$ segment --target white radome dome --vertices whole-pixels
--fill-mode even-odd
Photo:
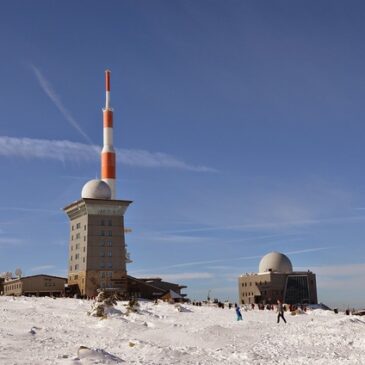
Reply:
[[[261,259],[259,266],[259,273],[263,273],[271,271],[271,272],[275,272],[288,273],[293,271],[292,265],[290,259],[285,255],[281,253],[277,252],[271,252],[267,254]]]
[[[108,184],[105,182],[99,179],[94,179],[89,181],[84,185],[82,189],[81,196],[82,198],[95,199],[110,200],[111,198],[111,190]]]

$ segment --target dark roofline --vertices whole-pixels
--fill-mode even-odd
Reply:
[[[87,202],[88,201],[96,201],[113,202],[123,202],[129,204],[133,203],[133,201],[129,200],[108,199],[94,199],[86,198],[82,198],[69,204],[63,208],[61,209],[65,211],[66,210],[73,206],[74,206],[83,201]]]
[[[154,286],[152,282],[152,284],[139,279],[131,276],[129,275],[127,275],[127,278],[148,286],[149,286],[155,289],[155,290],[162,291],[164,296],[168,291],[168,289],[165,289]]]
[[[5,284],[12,282],[24,279],[39,277],[39,276],[55,278],[61,279],[67,281],[67,278],[56,276],[44,274],[37,274],[35,275],[25,276],[23,277],[12,279],[4,283],[7,283]]]

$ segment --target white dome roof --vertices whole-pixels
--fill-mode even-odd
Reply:
[[[83,198],[96,199],[100,199],[107,200],[111,199],[111,190],[108,184],[105,182],[101,180],[97,179],[94,179],[87,182],[82,189],[81,196]]]
[[[259,266],[259,272],[262,273],[271,271],[274,272],[280,272],[285,273],[292,272],[293,270],[291,262],[289,258],[285,255],[281,253],[277,252],[273,252],[266,254],[261,260]]]

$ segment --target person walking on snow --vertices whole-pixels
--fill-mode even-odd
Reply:
[[[239,306],[236,305],[235,312],[236,310],[237,320],[238,321],[242,320],[242,316]]]
[[[277,318],[277,322],[278,324],[280,320],[280,316],[282,318],[285,323],[286,323],[286,321],[284,317],[284,311],[282,303],[281,304],[280,300],[277,300],[277,310],[278,314]]]

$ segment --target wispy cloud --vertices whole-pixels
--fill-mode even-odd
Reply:
[[[177,169],[194,171],[199,172],[217,172],[219,171],[211,167],[191,165],[170,155],[164,153],[158,152],[151,153],[151,152],[145,150],[131,149],[128,150],[124,149],[120,149],[116,151],[119,159],[126,165],[146,167],[156,167],[173,168]]]
[[[60,98],[57,94],[48,80],[44,76],[40,69],[33,65],[30,66],[35,75],[40,86],[45,93],[50,99],[58,109],[73,128],[91,145],[94,145],[90,138],[82,129],[79,124],[72,115],[63,104]]]
[[[46,270],[50,270],[55,268],[55,266],[53,265],[40,265],[42,266],[38,266],[30,268],[30,271],[34,272]]]
[[[159,268],[160,270],[165,269],[179,268],[192,266],[201,265],[221,263],[237,261],[246,260],[257,259],[261,259],[263,255],[256,255],[252,256],[245,256],[233,257],[222,259],[209,260],[195,261],[182,263],[160,267]],[[311,248],[288,252],[284,253],[288,255],[303,254],[311,252],[316,252],[328,249],[332,247],[321,247]],[[146,270],[138,270],[140,273]],[[146,269],[150,271],[152,269]]]
[[[342,277],[359,276],[363,277],[365,274],[365,263],[357,263],[355,264],[341,264],[333,265],[319,266],[311,267],[311,270],[318,275],[329,277]]]
[[[155,274],[157,273],[151,274],[143,274],[144,277],[160,277],[168,281],[181,280],[185,280],[210,279],[214,277],[214,274],[207,272],[182,272],[184,273],[179,273]]]
[[[14,238],[4,237],[0,237],[0,245],[1,247],[12,246],[22,244],[24,243],[24,240],[22,239]]]
[[[95,161],[99,158],[99,154],[101,150],[99,146],[86,144],[64,140],[52,140],[24,138],[17,138],[5,136],[0,136],[0,156],[13,156],[28,159],[34,158],[39,159],[47,159],[60,161],[62,162],[69,161],[78,163]],[[145,150],[117,149],[117,161],[130,166],[152,168],[169,168],[199,172],[215,172],[218,171],[210,167],[190,165],[172,156],[158,152],[154,153]]]
[[[65,118],[68,123],[81,135],[88,145],[66,141],[33,140],[25,138],[9,141],[13,144],[20,144],[24,151],[18,153],[24,155],[25,151],[29,152],[29,146],[35,142],[43,142],[43,144],[37,146],[35,151],[27,157],[51,158],[63,161],[68,160],[75,160],[82,161],[95,159],[95,153],[100,153],[100,147],[93,144],[92,140],[82,128],[78,122],[71,113],[65,106],[51,84],[46,78],[39,68],[33,65],[29,65],[34,74],[41,88]],[[118,159],[124,164],[127,165],[145,167],[158,167],[171,168],[201,172],[217,172],[217,170],[206,166],[194,166],[172,156],[164,153],[158,152],[152,153],[148,151],[139,149],[117,150]],[[49,155],[55,150],[57,156],[47,156],[47,152],[42,147],[46,145]],[[76,151],[80,156],[73,155]],[[54,144],[53,148],[49,149],[51,144]],[[13,146],[9,146],[8,153],[11,148]]]
[[[312,219],[294,220],[271,222],[264,222],[250,223],[237,225],[212,226],[178,230],[166,231],[169,233],[183,233],[204,232],[215,231],[234,230],[241,231],[260,230],[273,229],[284,228],[297,227],[311,225],[328,224],[347,223],[351,223],[365,220],[365,215],[358,215],[356,216],[334,217]]]
[[[4,210],[8,211],[10,210],[24,212],[32,212],[49,213],[53,213],[57,212],[58,214],[59,209],[52,209],[38,208],[34,208],[16,207],[6,207],[2,206],[1,205],[0,210]]]
[[[171,234],[155,233],[148,233],[148,232],[141,235],[141,237],[144,241],[147,237],[149,241],[164,243],[195,243],[210,242],[214,241],[210,238],[206,237],[195,236],[189,235],[175,235]]]

